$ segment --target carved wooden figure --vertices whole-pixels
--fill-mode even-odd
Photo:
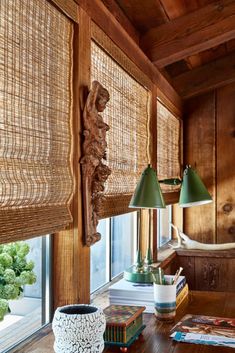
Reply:
[[[97,231],[97,229],[99,214],[103,198],[104,184],[111,172],[110,168],[103,163],[106,158],[106,149],[107,145],[106,138],[106,133],[109,129],[109,126],[104,122],[102,116],[98,113],[103,112],[109,99],[109,92],[97,81],[93,81],[87,99],[83,114],[83,121],[84,129],[83,133],[84,137],[83,148],[83,155],[81,159],[82,171],[83,195],[85,234],[85,244],[89,246],[100,240],[101,236]]]

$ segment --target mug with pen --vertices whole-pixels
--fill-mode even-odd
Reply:
[[[155,314],[157,319],[163,321],[170,322],[174,321],[175,316],[176,312],[176,284],[179,277],[183,269],[184,268],[180,267],[171,281],[165,277],[161,268],[158,269],[158,273],[153,275],[154,290],[154,294]]]

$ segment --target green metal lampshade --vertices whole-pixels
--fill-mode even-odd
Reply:
[[[162,194],[160,186],[157,178],[156,173],[153,168],[152,169],[149,164],[148,167],[144,170],[138,183],[129,205],[130,208],[165,208],[165,203]]]
[[[212,199],[210,195],[202,181],[195,171],[189,166],[187,166],[184,172],[182,185],[181,187],[180,198],[179,203],[180,207],[188,207],[206,204],[212,202]]]

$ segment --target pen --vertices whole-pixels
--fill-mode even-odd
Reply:
[[[172,284],[175,285],[176,284],[179,277],[183,269],[181,266],[177,271],[173,279]]]
[[[161,275],[162,277],[161,269],[159,266],[159,283],[161,286],[162,282],[162,278]]]

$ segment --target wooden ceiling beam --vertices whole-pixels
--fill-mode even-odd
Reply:
[[[235,0],[221,0],[210,4],[200,9],[173,20],[170,22],[149,30],[141,39],[141,46],[147,54],[152,62],[160,68],[207,49],[211,48],[231,39],[235,38]]]
[[[110,12],[127,32],[134,41],[138,44],[139,44],[139,41],[140,35],[138,31],[133,25],[121,8],[117,3],[115,0],[102,0],[105,5]]]
[[[219,87],[226,85],[235,81],[235,51],[229,55],[218,60],[209,63],[200,67],[195,68],[191,71],[187,72],[176,77],[172,81],[173,85],[182,98],[186,99],[206,92]]]

